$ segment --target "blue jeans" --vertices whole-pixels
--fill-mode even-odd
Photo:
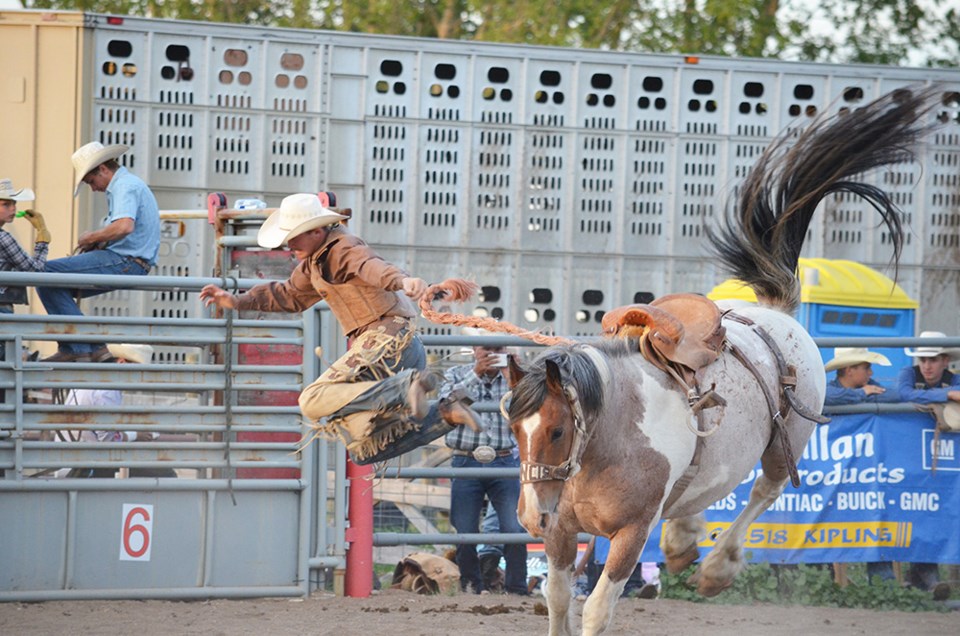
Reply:
[[[496,510],[492,505],[489,505],[485,515],[481,523],[481,533],[500,533],[499,521]],[[481,556],[488,554],[493,554],[499,557],[503,556],[503,544],[496,545],[480,544],[478,547],[478,554]]]
[[[55,273],[113,275],[144,275],[149,272],[131,257],[118,254],[107,249],[87,252],[63,258],[47,261],[45,271]],[[64,315],[83,316],[75,298],[78,294],[84,298],[112,291],[111,288],[74,289],[47,287],[37,287],[37,293],[48,315]],[[60,343],[59,349],[73,353],[88,354],[100,346],[94,343]]]
[[[496,510],[500,525],[500,531],[504,533],[525,532],[518,520],[517,509],[520,493],[520,484],[518,478],[504,478],[478,479],[454,478],[451,487],[451,522],[459,534],[479,533],[481,510],[485,496]],[[506,562],[505,587],[508,593],[527,594],[527,573],[526,569],[527,549],[525,544],[506,544],[503,551]],[[476,546],[464,544],[456,547],[456,560],[461,572],[461,589],[480,592],[483,588]],[[452,468],[494,468],[519,467],[519,459],[512,456],[498,457],[488,464],[483,464],[469,456],[455,455],[452,460]]]

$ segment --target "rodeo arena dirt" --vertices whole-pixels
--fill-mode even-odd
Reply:
[[[456,595],[426,596],[389,589],[362,600],[317,593],[308,599],[217,600],[184,602],[162,601],[79,601],[0,604],[0,633],[14,635],[65,634],[136,634],[143,636],[166,634],[240,635],[335,634],[339,636],[368,636],[379,634],[394,636],[429,636],[447,634],[462,636],[488,636],[492,634],[542,634],[547,632],[547,612],[542,597]],[[608,633],[678,636],[707,631],[713,636],[763,634],[792,635],[827,633],[832,635],[857,634],[911,635],[956,633],[957,613],[912,613],[814,607],[784,607],[771,605],[719,606],[672,600],[624,599],[619,603]],[[577,603],[574,610],[578,620],[583,603]]]

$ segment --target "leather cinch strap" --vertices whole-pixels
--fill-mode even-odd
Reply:
[[[768,404],[775,431],[779,437],[786,461],[791,482],[794,487],[799,487],[800,483],[795,457],[786,432],[784,419],[792,408],[802,418],[818,423],[827,423],[829,419],[819,414],[808,411],[798,399],[794,393],[797,381],[795,368],[788,365],[775,342],[765,330],[750,319],[729,311],[725,317],[750,327],[761,339],[774,356],[778,370],[781,400],[778,405],[772,391],[765,383],[758,369],[735,345],[729,345],[729,349],[739,362],[753,374],[762,390]]]

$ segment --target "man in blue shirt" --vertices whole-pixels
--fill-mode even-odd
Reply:
[[[825,372],[836,371],[836,378],[827,382],[825,401],[826,406],[857,404],[865,402],[876,403],[899,402],[900,398],[896,391],[889,390],[873,380],[872,364],[878,364],[882,366],[891,366],[890,361],[883,355],[864,348],[835,348],[834,358],[825,365]]]
[[[960,360],[960,349],[954,348],[950,349],[937,346],[921,346],[914,349],[906,348],[905,353],[917,361],[916,365],[903,368],[898,377],[898,385],[903,401],[921,404],[944,403],[949,401],[960,402],[960,374],[952,373],[948,368],[952,361]],[[920,334],[919,338],[947,338],[943,332],[925,331]]]
[[[120,165],[117,159],[130,148],[124,145],[103,146],[100,142],[90,142],[73,153],[72,160],[78,180],[74,195],[78,195],[81,184],[86,184],[95,192],[105,192],[108,205],[108,215],[100,229],[81,233],[74,256],[47,261],[46,272],[121,275],[146,275],[156,262],[160,239],[160,224],[158,204],[149,187],[139,178]],[[112,358],[106,347],[92,343],[59,343],[58,352],[44,361],[51,362],[88,361],[103,362]],[[64,288],[38,287],[38,294],[49,315],[83,315],[74,296],[77,290]],[[87,297],[104,293],[111,289],[100,288],[80,290],[80,296]]]
[[[834,358],[825,365],[825,372],[836,371],[836,377],[827,382],[824,406],[830,406],[869,403],[887,403],[900,401],[897,391],[887,389],[872,379],[872,364],[891,366],[889,359],[882,355],[864,348],[835,348]],[[892,582],[895,578],[892,562],[886,562],[868,562],[866,567],[869,579],[876,578]]]
[[[905,348],[905,354],[916,359],[917,365],[903,368],[898,377],[898,388],[903,401],[924,404],[952,402],[960,402],[960,374],[952,373],[948,368],[952,361],[960,360],[960,349],[937,346],[920,346],[914,349]],[[939,581],[939,569],[937,563],[913,563],[910,569],[907,582],[914,586],[932,591],[935,600],[945,600],[951,592],[947,583]],[[947,338],[943,332],[925,331],[920,334],[919,338]]]

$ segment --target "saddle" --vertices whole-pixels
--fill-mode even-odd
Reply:
[[[675,378],[686,391],[688,400],[695,412],[714,406],[724,406],[726,401],[711,388],[701,395],[697,386],[696,372],[715,361],[720,355],[724,346],[726,330],[721,323],[722,313],[714,302],[703,296],[691,293],[669,294],[647,304],[637,304],[621,307],[605,314],[601,323],[605,335],[610,337],[639,338],[639,351],[649,361]]]
[[[690,293],[669,294],[647,304],[637,304],[621,307],[605,314],[602,320],[603,331],[607,336],[641,338],[641,351],[648,355],[647,347],[652,348],[659,358],[681,365],[694,372],[716,360],[722,351],[726,330],[721,324],[721,311],[714,302],[703,296]],[[657,365],[658,360],[650,359]]]

